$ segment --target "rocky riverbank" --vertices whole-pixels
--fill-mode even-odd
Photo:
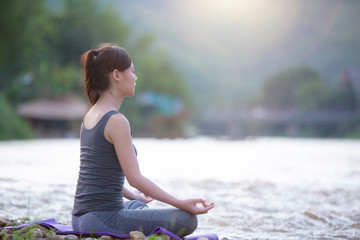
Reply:
[[[27,226],[16,230],[7,228],[1,230],[0,235],[0,239],[5,240],[27,240],[31,239],[38,240],[123,240],[125,239],[115,238],[107,235],[99,236],[95,234],[91,234],[88,236],[80,236],[71,234],[67,235],[59,234],[52,230],[40,225],[35,224],[33,225]],[[144,236],[143,232],[135,231],[129,232],[130,240],[170,240],[171,238],[166,235],[159,235],[155,234],[148,237]],[[12,220],[4,218],[0,220],[0,228],[11,226],[18,226],[22,224],[26,223],[26,219]],[[206,238],[201,238],[200,240],[209,240]]]

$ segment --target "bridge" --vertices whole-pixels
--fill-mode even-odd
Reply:
[[[225,135],[235,137],[239,137],[246,127],[259,125],[268,126],[274,125],[283,127],[287,133],[287,135],[297,135],[300,126],[337,126],[349,123],[355,118],[357,112],[343,109],[330,110],[312,110],[290,109],[279,108],[277,109],[271,109],[263,107],[254,107],[256,108],[242,109],[207,109],[202,112],[200,128],[204,134],[215,135]]]

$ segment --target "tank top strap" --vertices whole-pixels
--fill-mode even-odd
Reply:
[[[104,115],[100,120],[97,127],[98,127],[98,129],[102,132],[104,132],[105,127],[110,117],[114,114],[120,113],[117,111],[113,110],[111,111],[110,111],[105,114]]]

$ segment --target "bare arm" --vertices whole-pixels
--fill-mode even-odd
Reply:
[[[193,214],[201,214],[207,212],[215,206],[212,204],[206,204],[204,199],[194,199],[180,200],[166,192],[159,187],[149,179],[142,175],[138,162],[133,149],[130,127],[126,118],[123,115],[117,114],[111,117],[105,129],[105,137],[114,145],[120,164],[129,183],[133,187],[144,193],[145,195],[189,212]],[[197,206],[198,203],[202,204],[202,207]]]

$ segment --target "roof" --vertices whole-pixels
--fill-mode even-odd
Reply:
[[[79,120],[83,118],[89,107],[87,103],[78,97],[71,95],[67,95],[69,96],[64,96],[52,98],[40,99],[35,100],[23,103],[18,106],[17,111],[19,115],[23,117],[32,119],[53,120]]]

